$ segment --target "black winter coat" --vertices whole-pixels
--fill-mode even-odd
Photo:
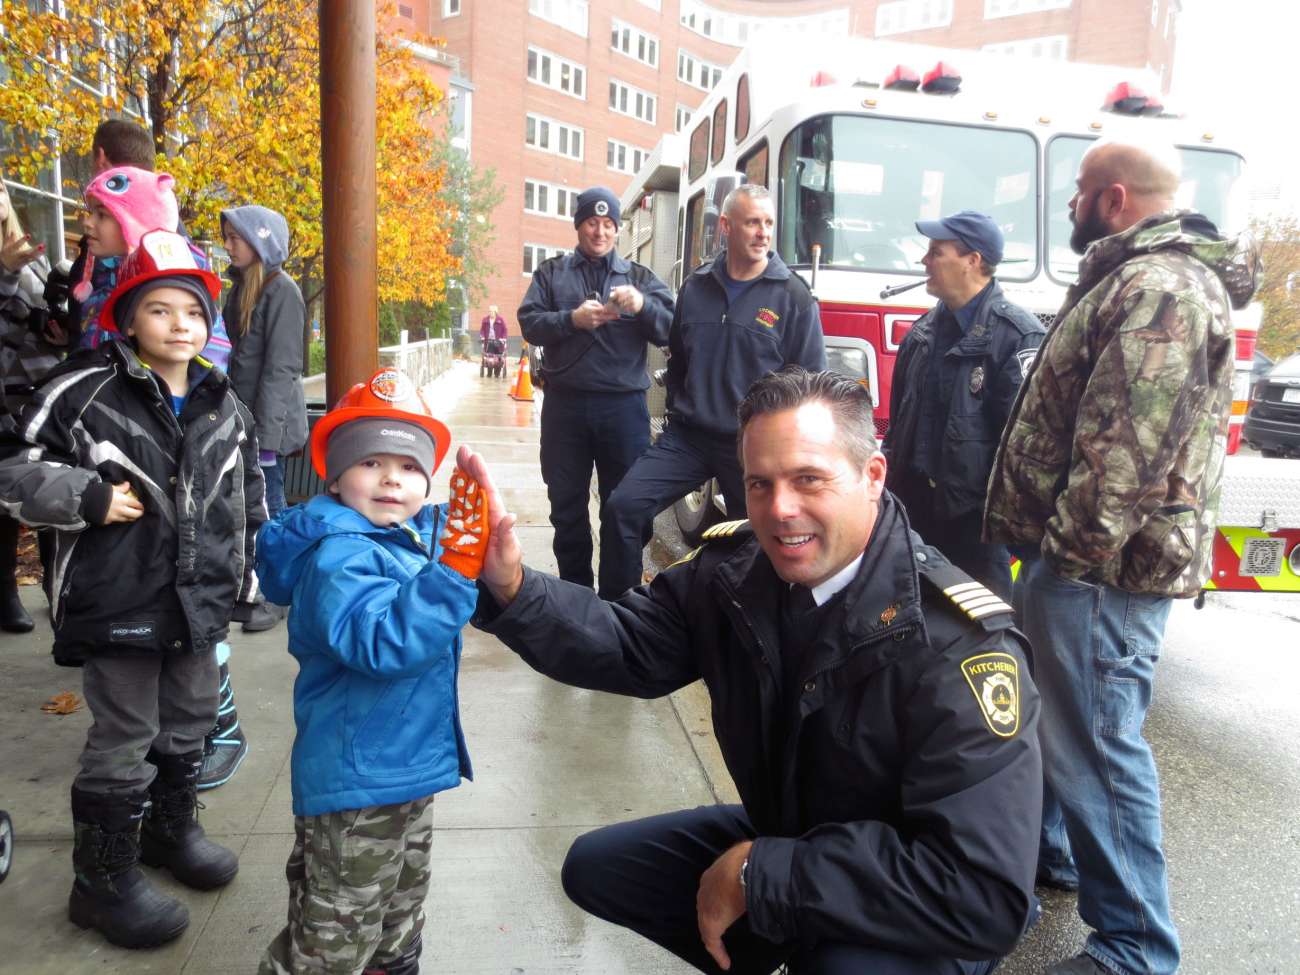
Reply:
[[[731,305],[717,269],[726,267],[725,249],[711,261],[698,267],[685,281],[678,295],[669,340],[670,356],[666,375],[667,403],[669,419],[716,435],[731,436],[738,432],[737,406],[754,381],[789,364],[798,364],[813,372],[826,369],[826,356],[818,307],[807,285],[771,252],[764,273]]]
[[[946,521],[974,511],[982,511],[995,453],[1022,381],[1046,332],[1037,317],[1007,299],[995,280],[976,311],[970,330],[946,353],[942,367],[951,382],[951,402],[941,406],[939,429],[939,470],[934,473],[936,496],[934,518]],[[890,427],[882,448],[889,462],[887,486],[910,505],[905,489],[926,396],[937,394],[927,380],[938,317],[953,314],[941,302],[915,323],[901,344],[894,367],[890,399]]]
[[[783,698],[778,616],[783,583],[751,534],[739,541],[715,541],[612,604],[579,586],[528,570],[517,598],[502,612],[482,589],[474,625],[496,635],[538,671],[572,685],[648,698],[665,695],[702,677],[710,693],[717,741],[757,835],[748,861],[747,915],[754,932],[776,943],[838,941],[969,959],[1001,957],[1013,947],[1030,916],[1041,807],[1041,762],[1037,738],[1038,696],[1027,671],[1024,640],[1012,627],[1010,609],[959,571],[910,532],[898,501],[886,495],[859,571],[824,620],[799,672],[800,694]],[[973,622],[953,604],[959,598],[982,618]],[[783,700],[794,700],[795,714],[783,713]],[[942,590],[967,585],[950,599]]]
[[[630,284],[643,293],[643,309],[634,316],[626,315],[587,332],[574,326],[571,313],[587,299],[588,288],[579,264],[585,259],[576,251],[547,260],[536,269],[517,316],[524,340],[543,349],[546,392],[561,390],[595,392],[643,392],[650,384],[645,362],[647,345],[665,346],[673,311],[673,299],[665,284],[648,268],[611,252],[609,273],[600,292],[600,301],[608,301],[612,288]]]
[[[207,652],[225,637],[231,618],[247,618],[257,593],[253,554],[256,531],[265,518],[264,489],[250,413],[238,400],[224,374],[200,360],[191,365],[191,388],[178,421],[164,383],[124,343],[113,341],[75,355],[48,374],[16,423],[9,422],[0,437],[0,505],[29,526],[56,528],[52,609],[56,662],[76,666],[92,653]],[[145,509],[135,522],[104,525],[114,483],[128,481]]]

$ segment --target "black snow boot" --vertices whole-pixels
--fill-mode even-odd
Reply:
[[[419,957],[421,953],[422,943],[421,935],[417,934],[415,938],[403,953],[396,959],[385,964],[379,964],[372,960],[363,971],[363,975],[419,975]]]
[[[79,927],[96,929],[110,942],[123,948],[147,948],[176,939],[188,926],[189,916],[186,906],[155,888],[138,866],[140,825],[148,803],[147,794],[108,795],[86,792],[72,788],[72,808],[75,834],[73,857],[75,879],[69,901],[69,919]]]
[[[16,576],[19,523],[6,515],[0,515],[0,630],[16,633],[26,633],[34,630],[34,622],[23,606],[19,597]]]
[[[226,885],[238,872],[238,858],[234,852],[207,839],[197,817],[198,808],[196,786],[202,759],[202,751],[196,751],[182,755],[160,755],[151,751],[149,759],[158,769],[158,774],[149,789],[152,804],[143,826],[140,859],[148,866],[168,868],[179,882],[196,889],[207,890]]]
[[[216,788],[228,781],[236,772],[249,750],[249,745],[240,724],[230,679],[229,664],[221,664],[218,714],[216,722],[205,738],[202,766],[197,785],[200,791]]]

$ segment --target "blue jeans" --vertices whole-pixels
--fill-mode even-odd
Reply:
[[[268,511],[268,516],[272,521],[287,507],[284,486],[284,458],[277,455],[275,465],[261,467],[265,482],[265,501]]]
[[[1023,563],[1014,594],[1016,613],[1033,649],[1033,674],[1043,702],[1039,729],[1046,778],[1043,842],[1044,858],[1066,860],[1072,850],[1079,877],[1079,915],[1092,929],[1085,951],[1106,969],[1121,975],[1160,975],[1177,971],[1180,947],[1170,912],[1165,859],[1161,847],[1160,802],[1156,767],[1141,728],[1151,699],[1154,673],[1171,604],[1168,597],[1131,593],[1105,585],[1060,578],[1040,558],[1029,559]]]

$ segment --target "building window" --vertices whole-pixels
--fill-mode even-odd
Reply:
[[[525,124],[525,144],[532,148],[577,160],[583,160],[584,131],[580,128],[533,113],[527,113]]]
[[[789,17],[747,16],[711,8],[698,0],[682,0],[679,19],[682,26],[695,33],[721,43],[740,47],[762,33],[797,34],[848,35],[850,28],[849,7],[844,7],[809,15]]]
[[[617,113],[631,116],[652,125],[656,123],[657,115],[657,98],[650,93],[616,80],[611,80],[609,84],[609,108]]]
[[[452,144],[466,154],[470,154],[472,127],[472,92],[465,88],[459,87],[453,82],[448,91],[451,107],[451,120]]]
[[[1052,35],[1047,37],[1029,38],[1007,42],[985,45],[982,50],[989,52],[1054,60],[1068,60],[1068,35]]]
[[[411,6],[403,4],[398,4],[398,15],[409,20],[413,18],[413,9]]]
[[[587,37],[589,4],[586,0],[529,0],[528,9],[530,13],[583,37]]]
[[[1072,0],[985,0],[985,19],[992,19],[1045,11],[1070,8]]]
[[[461,12],[461,4],[462,0],[442,0],[442,12],[444,18],[458,16]]]
[[[1151,23],[1153,27],[1158,26],[1159,20],[1159,0],[1152,0],[1151,17]]]
[[[524,208],[525,212],[571,221],[577,209],[577,192],[566,187],[537,180],[524,179]]]
[[[654,68],[658,67],[659,42],[656,37],[617,19],[613,19],[611,29],[611,46],[614,50]]]
[[[707,92],[713,88],[720,79],[724,70],[721,66],[711,64],[692,55],[683,49],[679,49],[678,55],[677,74],[677,79]]]
[[[679,132],[683,130],[689,122],[693,109],[685,105],[677,104],[675,114],[674,131]]]
[[[526,242],[523,246],[523,275],[531,275],[544,261],[568,253],[566,248]]]
[[[627,144],[610,138],[607,142],[607,168],[619,172],[630,174],[638,172],[649,154],[649,150]]]
[[[953,0],[893,0],[893,2],[883,3],[877,8],[876,25],[876,36],[882,36],[949,26],[952,20]]]
[[[529,46],[527,56],[527,76],[529,80],[542,85],[565,93],[577,98],[585,100],[585,68],[578,64],[536,47]]]

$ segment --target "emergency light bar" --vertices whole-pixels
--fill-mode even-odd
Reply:
[[[1143,115],[1159,115],[1164,107],[1157,97],[1148,95],[1146,91],[1128,82],[1120,82],[1106,97],[1101,109],[1119,114],[1138,116]]]
[[[924,92],[948,94],[957,92],[960,88],[962,78],[960,72],[950,64],[941,61],[924,76],[921,87]]]
[[[921,80],[919,74],[907,66],[899,64],[887,75],[883,83],[883,87],[888,90],[899,90],[914,91],[920,86]]]

